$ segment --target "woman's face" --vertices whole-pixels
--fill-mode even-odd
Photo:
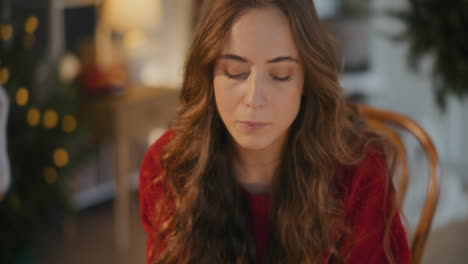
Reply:
[[[298,114],[304,82],[304,72],[287,18],[281,10],[275,7],[269,7],[260,9],[251,9],[240,15],[235,21],[233,25],[219,57],[215,64],[214,73],[214,91],[217,108],[223,122],[235,141],[243,148],[259,150],[276,143],[282,144],[287,135],[288,129]]]

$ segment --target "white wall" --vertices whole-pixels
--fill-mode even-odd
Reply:
[[[372,51],[372,68],[382,86],[378,93],[374,93],[370,100],[370,104],[404,113],[414,119],[425,128],[434,141],[442,162],[442,185],[440,202],[435,221],[435,227],[441,226],[461,218],[468,217],[468,207],[462,204],[468,204],[467,192],[463,192],[463,183],[468,183],[467,167],[468,155],[468,140],[465,135],[468,130],[468,102],[461,103],[450,97],[447,114],[441,113],[437,107],[433,96],[431,74],[431,56],[425,58],[418,73],[412,72],[407,65],[407,42],[396,43],[389,40],[385,35],[398,33],[404,31],[404,26],[400,21],[381,15],[377,15],[373,20]],[[412,172],[413,185],[410,186],[408,201],[405,210],[410,222],[414,222],[415,211],[414,207],[420,206],[425,193],[427,172],[423,163],[413,163]],[[407,8],[405,0],[374,0],[375,9],[380,11],[391,9]],[[416,146],[416,140],[405,139],[411,146]],[[420,160],[417,155],[412,161]]]

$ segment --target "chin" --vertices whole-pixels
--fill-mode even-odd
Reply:
[[[254,150],[261,150],[267,148],[270,144],[271,146],[272,140],[266,135],[262,134],[258,134],[256,135],[232,135],[234,141],[240,146],[245,149]]]

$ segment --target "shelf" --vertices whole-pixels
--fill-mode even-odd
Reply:
[[[30,8],[49,8],[51,4],[55,4],[56,7],[61,8],[69,8],[80,7],[84,6],[97,5],[103,2],[103,0],[56,0],[48,1],[26,0],[15,0],[12,4],[17,7]]]
[[[115,188],[113,182],[107,182],[109,183],[104,183],[85,190],[79,192],[74,195],[74,205],[77,210],[81,210],[103,202],[111,199],[114,195]]]
[[[85,6],[96,5],[100,4],[103,0],[61,0],[64,1],[64,8],[72,8]]]
[[[114,198],[115,189],[115,185],[113,181],[110,182],[99,184],[90,188],[88,188],[77,193],[73,197],[74,205],[77,211],[82,210],[112,199]],[[139,174],[137,170],[129,175],[130,179],[129,182],[130,190],[134,191],[138,190],[138,178]]]

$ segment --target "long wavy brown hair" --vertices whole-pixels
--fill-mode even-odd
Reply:
[[[342,207],[340,171],[344,168],[355,166],[362,160],[368,147],[373,146],[385,153],[388,174],[392,175],[395,167],[396,151],[392,144],[368,127],[351,104],[345,100],[338,79],[335,50],[332,39],[323,28],[319,20],[312,0],[207,0],[204,5],[185,64],[184,80],[180,96],[180,106],[177,117],[171,125],[174,136],[164,148],[161,160],[170,193],[165,198],[155,202],[158,218],[167,215],[167,220],[155,232],[157,237],[161,237],[166,245],[164,253],[154,259],[154,263],[188,264],[239,263],[255,263],[255,245],[248,225],[246,201],[233,175],[232,150],[227,131],[216,109],[213,87],[213,67],[235,18],[242,12],[248,9],[273,5],[281,9],[287,17],[305,70],[304,91],[298,115],[290,128],[279,168],[275,175],[271,195],[270,216],[273,227],[273,232],[264,263],[320,263],[323,252],[330,252],[336,262],[343,262],[344,258],[339,251],[340,235],[349,234]],[[392,259],[388,243],[386,243],[387,258]],[[169,201],[173,206],[173,210],[168,211],[166,205]],[[390,189],[391,177],[387,177]]]

